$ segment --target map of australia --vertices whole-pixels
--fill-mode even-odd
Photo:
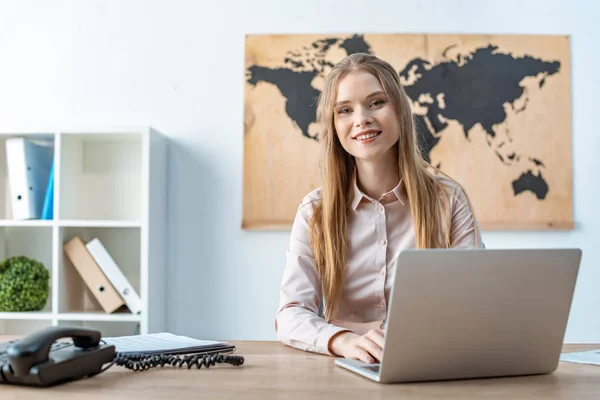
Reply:
[[[495,166],[485,165],[480,168],[510,168],[513,179],[504,183],[507,187],[504,191],[517,198],[527,192],[537,201],[543,203],[554,188],[547,178],[547,165],[561,160],[542,158],[531,146],[521,149],[513,141],[513,126],[509,120],[521,113],[527,114],[532,96],[543,96],[546,83],[563,72],[561,60],[526,53],[514,54],[492,41],[457,51],[458,45],[449,42],[434,60],[418,55],[406,57],[404,62],[395,64],[405,90],[412,101],[420,149],[427,160],[444,171],[446,164],[432,157],[440,141],[453,130],[459,129],[465,146],[469,145],[473,132],[482,131],[485,136],[486,151],[494,155]],[[287,49],[282,56],[280,66],[249,64],[246,70],[246,82],[252,88],[265,84],[274,86],[283,98],[285,114],[296,128],[286,133],[305,140],[318,141],[318,132],[310,129],[315,120],[315,108],[320,89],[314,82],[324,79],[327,73],[342,56],[358,52],[379,55],[375,46],[363,35],[354,34],[342,37],[322,37],[298,47]]]

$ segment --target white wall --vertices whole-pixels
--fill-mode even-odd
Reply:
[[[244,37],[245,33],[344,33],[351,32],[382,33],[543,33],[572,35],[574,192],[576,230],[571,232],[483,233],[487,247],[582,247],[584,255],[566,341],[600,342],[599,238],[600,215],[595,205],[600,197],[598,106],[600,56],[598,50],[600,5],[596,2],[572,2],[554,0],[452,1],[445,0],[372,2],[353,0],[338,1],[306,0],[300,2],[256,0],[150,1],[96,0],[78,1],[0,1],[0,130],[44,128],[50,126],[87,124],[150,125],[171,136],[169,179],[169,328],[172,332],[207,338],[234,339],[274,339],[273,322],[289,233],[250,233],[241,231],[243,131]]]

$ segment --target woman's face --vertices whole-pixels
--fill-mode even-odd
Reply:
[[[334,107],[334,125],[339,139],[344,149],[358,160],[375,161],[386,156],[399,139],[400,129],[398,119],[393,106],[376,77],[365,71],[355,71],[347,74],[340,80]]]

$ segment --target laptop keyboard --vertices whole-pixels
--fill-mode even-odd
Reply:
[[[380,368],[380,367],[379,363],[378,365],[370,365],[362,366],[361,368],[375,372],[379,372]]]

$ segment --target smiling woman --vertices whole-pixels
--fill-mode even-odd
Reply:
[[[395,274],[394,260],[403,249],[418,248],[483,247],[477,221],[468,198],[461,185],[426,162],[418,150],[413,116],[408,98],[393,67],[388,63],[372,55],[357,53],[344,58],[328,74],[317,108],[317,118],[322,131],[322,187],[306,195],[298,209],[292,229],[285,270],[281,287],[280,307],[275,322],[278,338],[287,345],[305,350],[355,359],[370,363],[381,358],[384,334],[381,327],[387,313],[387,306]]]
[[[340,80],[337,92],[337,100],[334,110],[334,125],[339,140],[345,151],[352,155],[357,163],[357,168],[363,168],[367,165],[379,166],[380,171],[379,178],[386,178],[392,182],[391,189],[398,183],[399,175],[398,168],[388,168],[397,163],[398,156],[396,144],[399,140],[400,128],[394,107],[387,97],[376,77],[367,71],[358,71],[349,73]],[[374,193],[368,188],[366,194],[374,197],[383,193]],[[371,171],[358,172],[360,177],[375,172]],[[379,190],[385,190],[385,184],[378,181]],[[373,181],[370,179],[360,179],[366,182]]]

